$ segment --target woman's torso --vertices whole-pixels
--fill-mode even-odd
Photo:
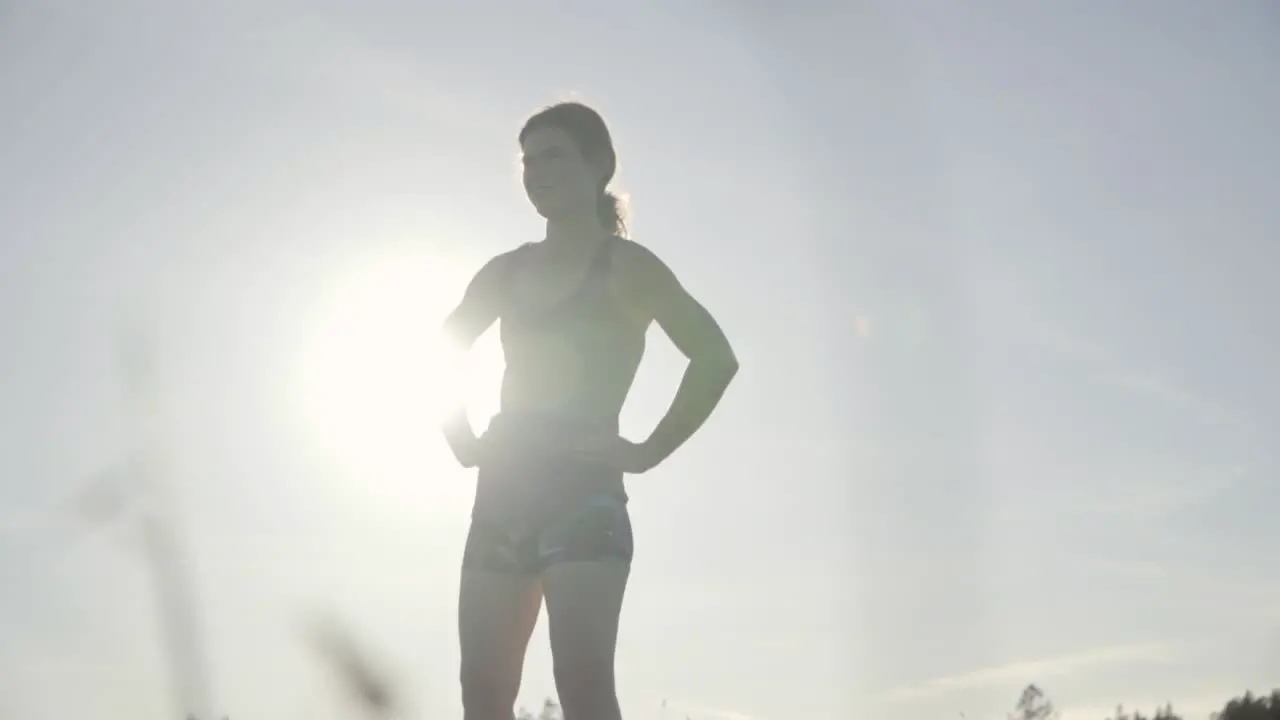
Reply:
[[[599,490],[624,494],[621,473],[607,468],[589,466],[575,460],[572,446],[587,439],[587,434],[617,434],[619,415],[643,355],[648,322],[631,310],[621,272],[615,265],[622,239],[612,237],[583,257],[555,260],[536,244],[525,245],[510,256],[504,301],[498,322],[506,366],[502,382],[500,415],[493,420],[488,434],[495,451],[481,468],[476,510],[486,505],[525,505],[542,501],[570,501],[574,497]]]
[[[508,273],[507,293],[500,317],[500,332],[506,367],[502,382],[501,413],[514,415],[545,414],[615,427],[644,350],[646,324],[632,313],[614,265],[621,239],[611,238],[580,258],[559,261],[542,254],[538,245],[526,245],[512,255]]]

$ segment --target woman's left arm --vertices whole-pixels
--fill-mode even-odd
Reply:
[[[689,439],[705,422],[713,412],[739,368],[738,360],[726,336],[710,312],[688,292],[667,265],[652,252],[635,243],[628,243],[632,258],[638,309],[659,325],[677,348],[685,355],[689,362],[672,404],[652,433],[639,447],[647,470],[661,463]]]

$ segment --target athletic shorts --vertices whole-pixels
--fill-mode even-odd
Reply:
[[[630,564],[634,551],[632,529],[625,499],[614,493],[604,492],[555,512],[545,514],[536,522],[501,522],[474,516],[465,547],[462,567],[506,574],[538,575],[554,564],[568,562],[617,562]]]

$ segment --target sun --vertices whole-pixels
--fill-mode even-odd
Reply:
[[[388,479],[420,479],[449,458],[439,432],[439,422],[457,399],[466,401],[473,416],[492,412],[503,366],[498,348],[481,343],[464,357],[440,335],[441,323],[460,298],[470,276],[466,268],[427,253],[399,253],[370,259],[341,273],[315,314],[301,354],[295,394],[312,445],[328,459],[361,476]]]

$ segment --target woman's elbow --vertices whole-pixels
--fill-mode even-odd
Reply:
[[[721,365],[724,372],[731,377],[737,374],[739,367],[739,362],[737,356],[729,347],[721,359]]]
[[[724,378],[726,382],[734,377],[739,369],[739,361],[731,347],[726,344],[720,347],[710,348],[699,357],[692,358],[692,362],[704,368],[708,372]]]

